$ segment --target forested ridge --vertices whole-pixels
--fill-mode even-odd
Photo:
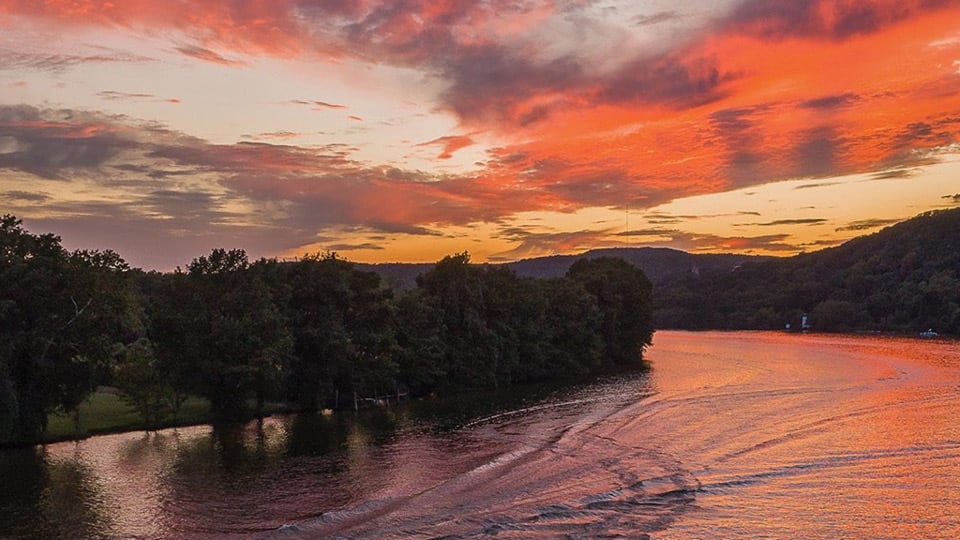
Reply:
[[[873,234],[856,238],[837,247],[792,257],[744,264],[733,271],[690,276],[658,284],[655,297],[655,320],[658,328],[700,329],[783,329],[787,323],[797,328],[804,313],[815,331],[876,331],[914,333],[931,328],[942,334],[960,334],[960,208],[925,213]]]
[[[577,255],[550,255],[497,264],[512,270],[521,277],[547,278],[563,277],[575,262],[583,258],[613,257],[620,258],[642,270],[656,289],[663,282],[674,280],[683,275],[727,271],[748,262],[755,262],[771,259],[773,257],[735,254],[694,254],[670,248],[638,247],[622,247],[593,249]],[[431,264],[411,263],[384,263],[366,264],[358,263],[357,268],[376,272],[391,286],[399,290],[416,287],[416,277],[431,268]]]
[[[240,420],[261,412],[265,402],[284,402],[303,409],[352,405],[354,399],[407,393],[413,395],[470,387],[492,387],[519,382],[583,376],[611,366],[637,364],[653,335],[651,284],[642,271],[622,260],[610,257],[576,261],[563,278],[527,279],[504,267],[471,264],[466,252],[446,257],[420,276],[416,288],[398,292],[384,285],[377,273],[359,270],[334,254],[312,254],[292,263],[263,259],[251,262],[242,250],[217,249],[170,274],[133,269],[114,251],[65,250],[55,234],[31,234],[14,216],[0,217],[0,445],[37,441],[51,413],[72,413],[98,385],[116,386],[150,426],[175,416],[189,395],[206,398],[216,419]]]

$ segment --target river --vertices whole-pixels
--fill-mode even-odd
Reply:
[[[513,392],[474,394],[363,412],[286,416],[234,428],[197,427],[114,435],[0,453],[0,537],[96,538],[641,538],[664,539],[729,538],[959,538],[960,527],[960,347],[956,342],[882,337],[660,331],[647,355],[653,369],[647,374],[622,375],[577,387],[532,387]]]

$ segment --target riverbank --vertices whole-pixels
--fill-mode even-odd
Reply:
[[[148,424],[115,387],[101,386],[79,406],[79,429],[73,415],[58,413],[48,415],[47,429],[38,440],[21,444],[0,445],[0,449],[26,447],[87,439],[93,436],[142,431],[156,431],[169,428],[212,424],[216,422],[207,400],[192,396],[182,405],[177,417],[168,416],[155,425]],[[644,372],[649,370],[649,363],[642,361],[632,365],[609,366],[584,379],[566,377],[504,386],[502,390],[507,391],[546,387],[564,388],[573,385],[594,382],[606,378],[636,371]],[[268,402],[265,407],[265,416],[303,412],[310,412],[282,402]],[[487,394],[496,388],[451,388],[439,395],[451,395],[466,396]],[[437,398],[438,395],[411,396],[405,394],[404,401],[411,399]],[[364,398],[363,403],[373,402],[368,398]]]
[[[149,425],[122,396],[117,390],[110,387],[101,387],[79,405],[79,426],[73,415],[58,413],[49,415],[47,428],[36,444],[46,444],[74,440],[80,440],[97,435],[135,431],[143,431],[208,423],[212,419],[207,401],[199,398],[191,397],[182,406],[176,418],[168,417],[156,425]],[[32,446],[31,442],[21,446]]]

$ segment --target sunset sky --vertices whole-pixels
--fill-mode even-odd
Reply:
[[[169,270],[217,247],[246,249],[251,257],[282,257],[331,250],[353,261],[431,261],[466,249],[475,261],[500,261],[613,246],[662,246],[694,251],[787,255],[833,245],[927,210],[960,205],[960,0],[720,0],[711,2],[554,0],[422,1],[248,0],[0,0],[0,212],[18,215],[32,232],[56,232],[68,248],[115,249],[133,266]]]

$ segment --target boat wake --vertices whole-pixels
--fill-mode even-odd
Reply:
[[[381,499],[348,509],[325,513],[313,519],[284,526],[268,537],[280,538],[474,538],[494,536],[501,538],[594,538],[600,536],[640,538],[666,527],[694,505],[699,486],[697,479],[672,458],[653,449],[632,445],[612,435],[630,406],[636,406],[636,394],[628,405],[588,399],[574,400],[516,410],[471,424],[472,436],[507,445],[508,450],[456,476],[431,483],[426,478],[420,490],[404,496]]]

